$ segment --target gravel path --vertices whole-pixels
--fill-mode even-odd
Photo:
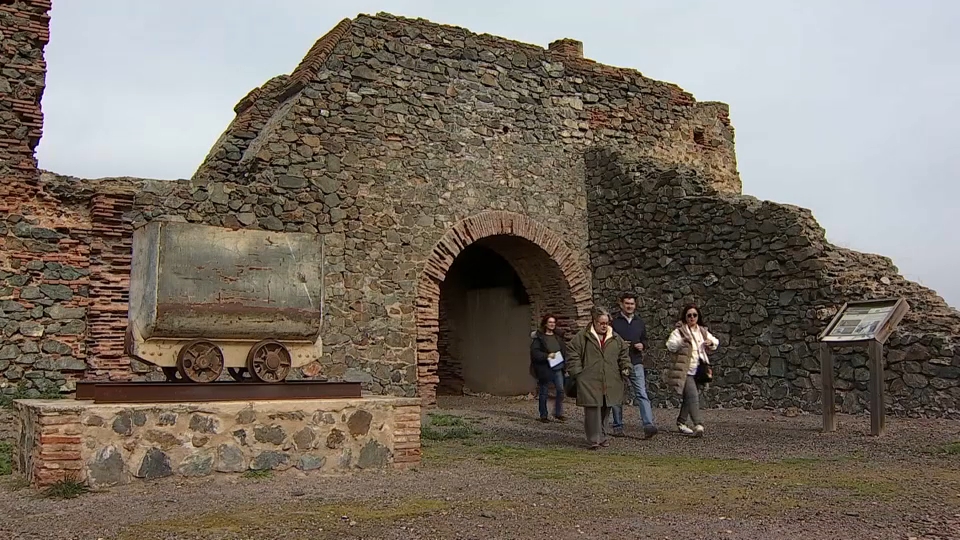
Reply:
[[[359,473],[343,477],[307,477],[293,470],[263,479],[217,477],[186,481],[165,480],[129,485],[68,500],[52,500],[8,482],[0,491],[0,538],[45,539],[381,538],[386,539],[453,538],[744,538],[960,539],[960,455],[946,453],[960,438],[960,424],[955,421],[888,419],[888,434],[880,439],[867,436],[869,417],[841,416],[840,432],[821,435],[819,416],[786,417],[769,411],[705,411],[707,437],[692,440],[669,430],[649,441],[639,440],[640,429],[631,427],[626,438],[613,439],[610,447],[594,453],[583,448],[582,418],[573,406],[568,422],[544,424],[534,421],[536,402],[470,398],[442,398],[434,423],[463,423],[476,432],[472,437],[425,442],[423,466],[407,472]],[[655,413],[662,428],[672,428],[676,411],[660,409]],[[626,410],[628,425],[637,426],[636,409]]]

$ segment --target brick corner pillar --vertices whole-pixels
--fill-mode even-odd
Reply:
[[[86,379],[103,380],[129,380],[133,378],[130,360],[125,351],[124,340],[126,330],[132,246],[132,226],[123,216],[134,207],[134,193],[100,193],[91,199],[90,296],[92,300],[89,308],[87,342],[89,370]]]

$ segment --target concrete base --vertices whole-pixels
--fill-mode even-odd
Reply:
[[[381,469],[417,465],[420,460],[420,399],[372,396],[355,399],[157,404],[95,404],[91,401],[61,400],[21,400],[14,402],[19,419],[16,465],[34,487],[43,487],[64,479],[86,482],[94,488],[171,476],[194,477],[226,473],[241,473],[251,470],[283,470],[294,468],[305,473],[329,473],[359,469]]]

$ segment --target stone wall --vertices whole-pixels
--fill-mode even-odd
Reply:
[[[127,357],[122,350],[125,331],[132,227],[128,218],[135,190],[149,189],[156,181],[129,179],[82,180],[36,171],[37,178],[19,184],[25,191],[6,200],[1,213],[8,227],[0,227],[0,275],[7,286],[0,289],[0,324],[4,329],[0,358],[0,392],[30,398],[57,393],[72,392],[76,379],[124,380],[149,376],[155,370]]]
[[[33,153],[41,138],[43,118],[39,103],[45,84],[45,65],[43,50],[49,39],[49,20],[50,0],[21,0],[0,3],[0,25],[2,29],[0,53],[0,66],[4,66],[0,74],[0,172],[5,175],[19,175],[25,178],[36,177],[36,161]]]
[[[817,337],[844,301],[903,296],[912,308],[886,346],[886,372],[887,410],[894,414],[960,415],[960,315],[932,291],[902,278],[889,259],[837,248],[826,241],[824,232],[808,210],[715,191],[710,183],[694,170],[597,148],[587,154],[591,250],[595,294],[612,307],[621,291],[634,291],[640,295],[640,309],[651,335],[652,390],[657,403],[677,403],[677,397],[663,386],[657,373],[668,360],[664,344],[685,302],[699,303],[708,327],[722,342],[714,358],[716,382],[707,393],[708,402],[726,407],[796,407],[817,411],[821,402]],[[868,407],[866,354],[853,350],[839,350],[836,400],[844,412],[858,412]]]
[[[170,476],[199,477],[220,473],[241,473],[251,470],[298,470],[305,473],[325,473],[363,469],[404,468],[420,463],[420,403],[414,399],[375,397],[358,399],[251,402],[219,402],[197,405],[100,405],[89,402],[26,400],[16,402],[19,424],[16,468],[35,486],[42,487],[66,479],[84,482],[96,488]]]
[[[0,63],[3,67],[0,77],[0,333],[0,393],[15,393],[18,387],[31,396],[71,389],[71,381],[86,370],[86,307],[89,295],[89,270],[88,215],[62,207],[57,197],[43,189],[33,153],[41,138],[43,118],[40,105],[45,83],[44,47],[49,39],[49,0],[24,0],[0,4]]]
[[[310,232],[325,236],[324,361],[307,375],[362,382],[367,392],[420,397],[431,404],[439,379],[437,366],[443,345],[439,288],[456,257],[470,244],[480,241],[514,266],[530,296],[534,317],[551,310],[567,328],[583,323],[594,295],[607,301],[621,288],[639,287],[648,298],[651,322],[662,326],[682,297],[705,293],[708,312],[731,337],[730,361],[737,364],[709,394],[726,404],[756,406],[817,401],[816,378],[809,341],[839,299],[905,292],[915,308],[891,349],[891,408],[950,411],[956,404],[954,336],[956,316],[932,293],[903,281],[887,260],[829,247],[808,211],[742,198],[727,105],[698,101],[675,85],[649,79],[634,70],[605,66],[584,58],[582,42],[558,39],[548,49],[433,23],[383,14],[344,20],[318,41],[292,73],[275,77],[245,96],[235,107],[236,116],[190,180],[160,181],[121,178],[92,181],[39,173],[33,160],[39,125],[48,1],[18,2],[1,7],[5,48],[16,75],[0,110],[4,138],[0,211],[0,392],[68,391],[77,376],[114,379],[157,377],[156,370],[123,356],[129,243],[132,228],[162,216],[227,227]],[[862,360],[854,355],[841,357],[842,401],[850,411],[864,402]],[[691,206],[717,222],[705,228],[676,213]],[[629,158],[596,157],[595,148],[610,148]],[[645,222],[643,228],[622,228],[630,220]]]
[[[573,256],[563,262],[587,269],[582,147],[599,140],[632,146],[635,151],[685,163],[711,173],[719,189],[740,190],[733,150],[733,134],[724,104],[700,104],[676,86],[648,79],[635,71],[603,66],[582,58],[575,47],[555,47],[554,51],[424,21],[381,15],[344,21],[322,38],[288,79],[267,85],[239,103],[236,124],[245,124],[247,111],[256,110],[258,132],[245,133],[246,147],[223,139],[193,178],[198,182],[272,186],[270,199],[242,208],[201,212],[205,221],[227,225],[315,231],[333,236],[340,249],[333,256],[327,296],[332,371],[343,373],[344,368],[374,373],[370,358],[399,367],[418,363],[420,388],[429,402],[436,380],[439,283],[460,247],[440,246],[443,235],[467,219],[493,210],[514,212],[557,236]],[[584,314],[583,304],[589,301],[589,281],[576,278],[566,269],[567,289],[576,289],[576,303],[557,310],[573,325]],[[474,227],[489,234],[512,234],[514,222]],[[373,374],[372,389],[397,388]],[[544,246],[554,259],[559,252],[553,244]],[[542,291],[543,295],[556,298],[562,290]],[[528,281],[556,282],[530,275]],[[415,382],[404,370],[403,383]],[[535,267],[551,267],[549,258]]]
[[[237,116],[190,182],[107,181],[88,184],[72,202],[83,218],[81,243],[89,254],[84,266],[86,323],[81,360],[104,362],[103,376],[120,377],[140,367],[124,365],[118,356],[125,273],[125,241],[132,227],[165,214],[219,226],[314,232],[326,235],[328,276],[325,283],[324,346],[328,356],[319,375],[363,382],[367,391],[411,396],[420,390],[430,402],[436,381],[439,285],[459,249],[486,236],[523,238],[526,244],[490,238],[499,254],[527,268],[525,285],[534,290],[533,306],[557,312],[569,326],[581,321],[590,302],[582,150],[598,140],[631,146],[636,152],[678,161],[711,173],[720,190],[739,190],[730,126],[725,105],[698,102],[674,85],[650,80],[635,71],[600,65],[578,56],[576,46],[549,50],[448,26],[383,15],[346,20],[322,38],[292,74],[275,78],[237,103]],[[65,206],[73,196],[64,186],[85,184],[65,178],[49,178]],[[111,230],[98,229],[97,218]]]

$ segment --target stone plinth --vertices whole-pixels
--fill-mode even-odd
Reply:
[[[83,481],[96,488],[170,476],[193,477],[258,470],[298,470],[307,474],[332,473],[361,469],[386,469],[417,465],[420,460],[420,399],[372,396],[355,399],[157,404],[96,404],[91,401],[63,400],[21,400],[14,402],[19,419],[17,467],[35,487],[47,486],[65,478]]]

